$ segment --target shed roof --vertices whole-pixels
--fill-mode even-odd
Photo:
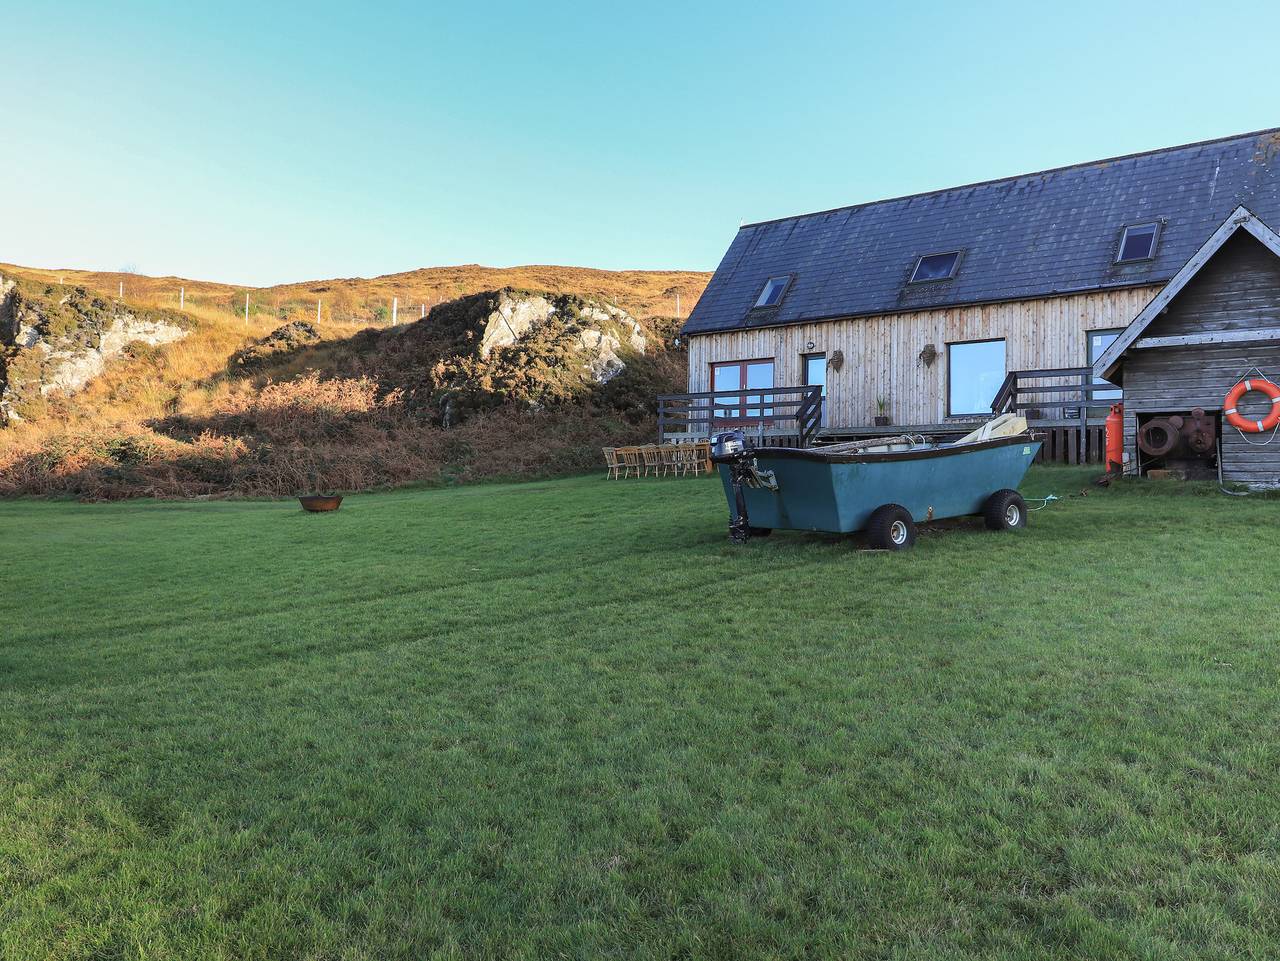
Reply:
[[[1242,205],[1235,208],[1228,217],[1210,236],[1148,304],[1115,339],[1094,364],[1095,375],[1117,384],[1123,384],[1123,359],[1134,347],[1140,336],[1226,243],[1239,231],[1244,230],[1275,254],[1280,257],[1280,237],[1251,211]],[[1224,339],[1233,336],[1229,331],[1217,336]],[[1213,335],[1206,335],[1206,342],[1211,342]]]
[[[1169,281],[1236,206],[1243,205],[1267,221],[1280,223],[1280,127],[1246,134],[744,226],[738,232],[684,328],[686,335],[977,303],[1032,298]],[[1120,265],[1114,262],[1124,226],[1160,220],[1160,241],[1153,259]],[[962,249],[963,259],[953,279],[920,284],[907,283],[920,255]],[[766,308],[753,307],[767,279],[785,274],[793,279],[779,305]]]

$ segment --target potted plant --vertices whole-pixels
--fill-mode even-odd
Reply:
[[[878,396],[876,402],[877,414],[874,419],[875,426],[880,427],[885,427],[890,425],[890,419],[888,412],[889,400],[883,396]]]

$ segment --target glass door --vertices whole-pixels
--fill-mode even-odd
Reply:
[[[768,404],[772,397],[759,391],[774,387],[774,359],[724,362],[713,364],[711,381],[713,391],[744,391],[737,396],[713,398],[713,417],[717,426],[747,425],[772,416],[774,412],[770,407],[749,407],[745,405]],[[754,389],[757,393],[744,393]]]
[[[735,390],[743,388],[742,366],[739,362],[712,365],[712,390],[716,392]],[[741,408],[729,406],[739,398],[713,398],[714,417],[718,420],[722,418],[735,419],[741,417]]]
[[[821,386],[820,426],[826,426],[827,420],[827,358],[825,353],[802,354],[802,362],[804,378],[803,382],[805,386]]]
[[[772,360],[747,362],[744,366],[744,387],[750,389],[772,388],[774,384],[774,364]],[[758,407],[756,408],[744,408],[745,416],[749,418],[771,418],[774,412],[771,407]],[[771,401],[771,396],[766,394],[748,394],[745,401],[746,404],[763,404]]]

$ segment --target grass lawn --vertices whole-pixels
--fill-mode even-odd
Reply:
[[[303,515],[292,502],[2,502],[0,633],[0,958],[744,958],[1259,958],[1280,956],[1280,692],[1277,688],[1277,502],[1152,490],[1096,493],[1051,504],[1024,533],[988,534],[977,524],[923,536],[912,553],[876,554],[837,538],[782,533],[737,549],[726,542],[724,497],[710,480],[582,480],[352,496],[337,515]],[[1028,492],[1079,492],[1087,471],[1034,470]]]

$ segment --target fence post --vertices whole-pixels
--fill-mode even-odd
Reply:
[[[123,300],[123,281],[119,281],[119,299]]]
[[[316,321],[318,325],[321,321],[321,308],[322,298],[318,298],[317,302]]]
[[[1081,374],[1082,398],[1080,413],[1080,464],[1088,463],[1088,405],[1090,398],[1091,371]]]
[[[180,287],[180,310],[185,310],[185,287]]]
[[[392,325],[395,326],[398,321],[398,298],[393,298],[392,313]]]
[[[249,300],[250,296],[247,292],[245,297],[244,318],[244,323],[246,327],[248,327],[249,321]]]

